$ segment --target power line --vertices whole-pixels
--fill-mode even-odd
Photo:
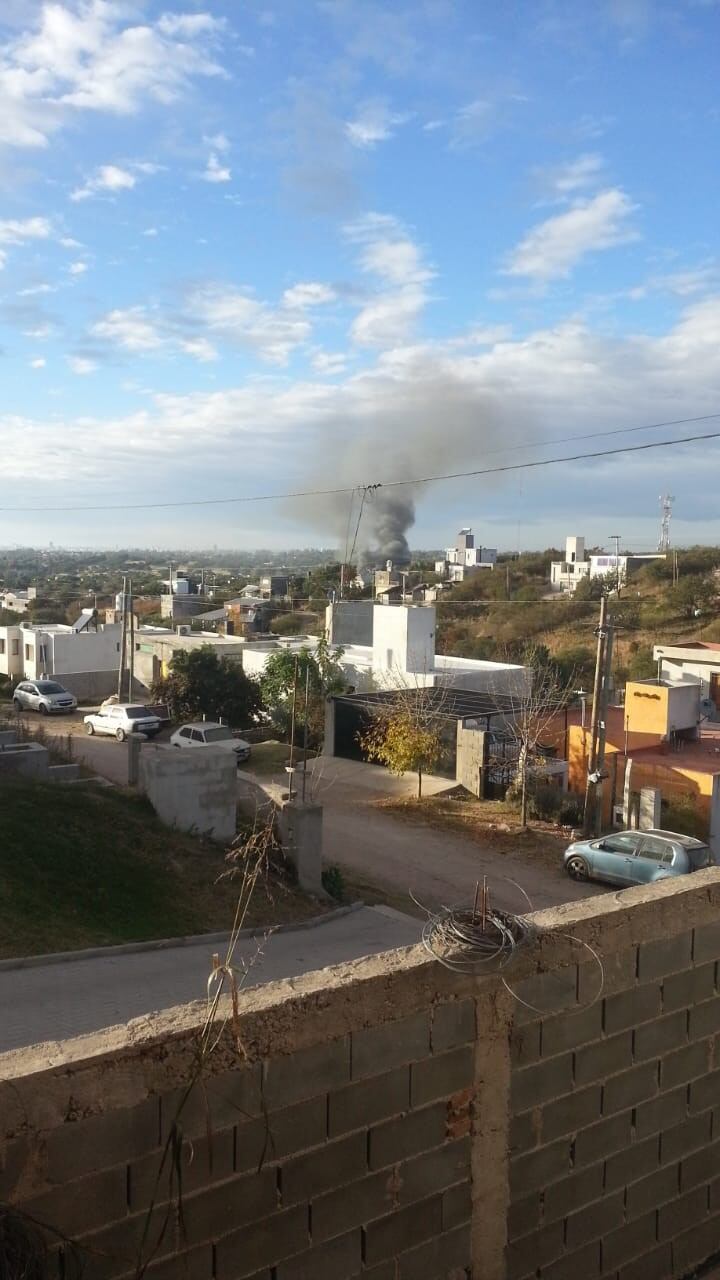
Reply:
[[[608,457],[720,438],[720,431],[610,449],[485,468],[470,469],[463,471],[376,482],[365,488],[384,489],[413,486],[547,467],[560,464]],[[76,506],[0,507],[0,513],[71,513],[119,510],[123,511],[236,505],[350,494],[360,486],[342,486],[226,498],[214,498],[165,502],[127,503]],[[719,412],[706,417],[720,418]]]

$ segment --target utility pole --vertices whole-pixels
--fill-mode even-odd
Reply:
[[[619,547],[620,539],[621,535],[614,534],[609,536],[615,543],[616,594],[619,599],[620,596],[620,570]]]
[[[299,659],[296,654],[294,662],[294,670],[291,717],[290,742],[290,760],[289,764],[286,768],[290,779],[288,800],[293,800],[294,758],[294,740],[296,717]]]
[[[509,562],[506,562],[506,597],[509,601],[510,597],[510,567]]]
[[[597,780],[595,787],[594,801],[593,834],[599,836],[602,823],[602,809],[603,785],[605,774],[605,758],[607,727],[607,717],[609,705],[614,634],[614,628],[612,623],[607,623],[606,632],[603,681],[601,690],[598,743],[596,758],[596,766]]]
[[[597,646],[590,731],[590,743],[584,812],[583,829],[585,835],[590,835],[594,822],[594,803],[597,784],[597,753],[602,684],[605,665],[605,651],[607,616],[607,597],[603,594],[600,603],[600,617],[597,632]]]
[[[122,702],[124,682],[124,674],[126,663],[126,637],[127,615],[127,579],[123,576],[122,591],[121,634],[120,643],[120,657],[118,675],[118,701]]]
[[[304,704],[303,750],[302,792],[301,795],[303,805],[306,800],[307,766],[308,736],[308,715],[310,666],[308,661],[306,665]]]
[[[132,578],[128,579],[129,605],[130,636],[129,641],[129,660],[128,691],[129,701],[132,702],[133,698],[134,670],[135,633],[134,624],[134,603],[132,591]]]

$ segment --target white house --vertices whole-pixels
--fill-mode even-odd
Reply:
[[[573,594],[579,581],[589,576],[591,568],[590,560],[585,557],[585,537],[567,536],[565,557],[563,561],[551,562],[551,586],[554,591],[560,591]]]
[[[102,624],[87,628],[87,614],[91,612],[86,610],[75,625],[21,623],[17,625],[0,627],[0,672],[16,679],[37,679],[43,676],[55,678],[80,698],[100,697],[112,692],[116,682],[119,663],[121,628],[120,623]]]
[[[471,528],[464,528],[459,533],[454,547],[447,548],[444,559],[435,562],[435,572],[440,576],[454,582],[462,582],[468,573],[483,569],[493,569],[497,560],[497,549],[475,545],[475,538]]]
[[[33,587],[15,590],[7,589],[0,591],[0,609],[5,609],[19,613],[23,613],[27,611],[29,602],[37,598],[37,589]]]
[[[568,536],[566,540],[565,560],[561,561],[551,562],[551,586],[553,590],[573,594],[580,581],[586,578],[606,577],[612,585],[615,580],[623,587],[632,572],[642,567],[645,563],[665,557],[665,553],[626,553],[620,554],[603,552],[586,555],[584,537]]]
[[[715,721],[720,720],[720,644],[700,641],[676,645],[654,645],[653,656],[658,665],[660,678],[667,681],[700,684],[701,711],[709,719]]]

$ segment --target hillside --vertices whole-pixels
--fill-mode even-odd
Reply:
[[[237,897],[237,882],[231,878],[218,879],[229,868],[222,848],[198,837],[175,832],[161,825],[144,799],[115,789],[14,782],[0,788],[3,833],[0,848],[0,958],[225,930],[231,928]],[[304,918],[321,913],[320,905],[273,877],[267,888],[259,885],[246,924],[261,925]]]

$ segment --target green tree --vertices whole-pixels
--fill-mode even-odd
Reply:
[[[347,687],[347,681],[340,665],[343,649],[330,647],[326,636],[322,635],[313,651],[304,645],[300,650],[279,649],[271,655],[261,678],[262,695],[277,731],[287,736],[291,730],[293,693],[297,670],[297,694],[295,712],[296,732],[305,730],[305,690],[307,685],[308,694],[307,715],[308,741],[314,747],[321,745],[324,732],[325,698],[330,694],[343,692]]]
[[[246,675],[238,662],[226,657],[219,657],[208,645],[198,649],[178,651],[172,660],[168,675],[154,682],[152,688],[153,697],[160,702],[166,703],[174,719],[190,720],[204,716],[212,720],[222,719],[234,727],[247,727],[256,721],[263,708],[262,692],[259,683]]]
[[[417,800],[422,799],[422,776],[438,763],[442,754],[441,724],[442,708],[435,688],[416,685],[395,689],[393,698],[374,713],[371,724],[358,738],[369,759],[383,764],[395,775],[411,772],[418,774]]]

